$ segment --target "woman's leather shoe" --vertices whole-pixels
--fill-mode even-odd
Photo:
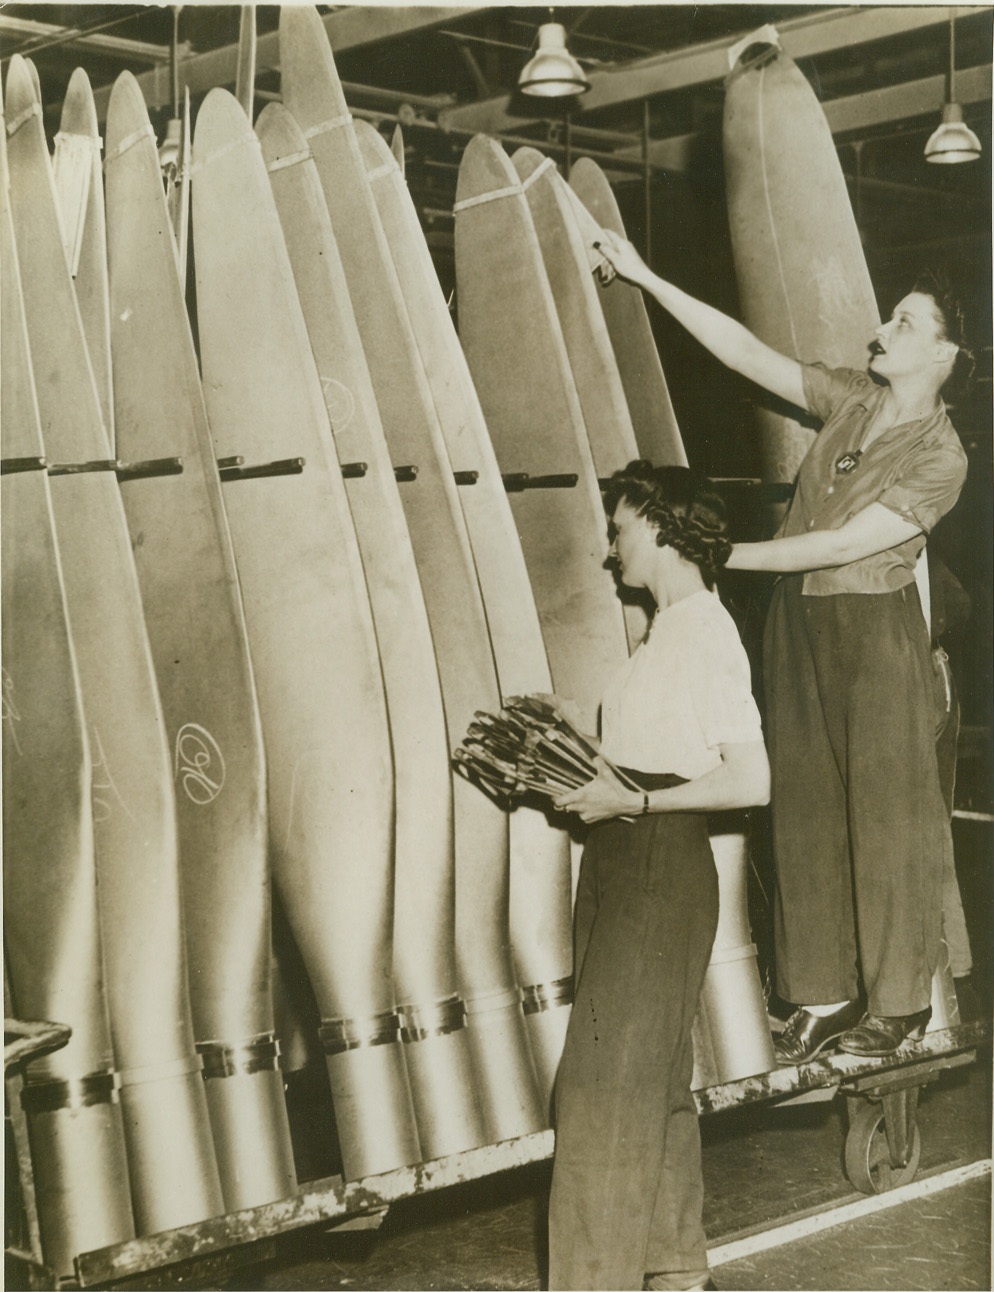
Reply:
[[[778,1063],[783,1066],[792,1066],[811,1060],[860,1020],[863,1012],[859,1001],[852,1001],[845,1004],[830,1015],[820,1016],[810,1013],[807,1009],[799,1008],[790,1016],[780,1036],[774,1039],[774,1050]]]
[[[839,1048],[849,1053],[863,1057],[883,1057],[894,1053],[906,1039],[921,1040],[931,1016],[931,1005],[922,1010],[907,1016],[879,1016],[868,1012],[857,1025],[843,1035],[839,1042]]]

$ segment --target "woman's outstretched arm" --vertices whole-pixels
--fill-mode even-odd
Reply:
[[[761,542],[734,545],[727,568],[774,573],[794,573],[841,566],[890,549],[907,541],[923,531],[920,526],[904,518],[880,503],[872,503],[858,512],[837,529],[815,530],[800,534]]]
[[[801,365],[795,360],[772,349],[737,321],[691,296],[655,274],[648,268],[631,243],[608,229],[598,247],[619,275],[647,292],[722,363],[785,400],[801,408],[807,408],[803,386]]]

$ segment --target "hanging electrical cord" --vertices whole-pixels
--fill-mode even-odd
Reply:
[[[257,51],[257,35],[255,5],[250,5],[241,5],[235,95],[251,123],[254,118],[253,112]]]
[[[160,164],[168,185],[174,179],[182,142],[182,122],[180,110],[179,55],[179,22],[182,5],[172,6],[173,20],[173,30],[170,48],[171,109],[171,117],[167,122],[165,135],[158,150]]]

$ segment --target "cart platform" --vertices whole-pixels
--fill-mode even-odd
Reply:
[[[266,1241],[307,1226],[350,1227],[377,1225],[391,1204],[401,1200],[551,1158],[555,1135],[549,1130],[354,1181],[335,1176],[303,1183],[296,1196],[82,1254],[75,1259],[76,1277],[57,1286],[70,1288],[170,1286],[230,1265],[243,1265],[267,1258]],[[867,1193],[880,1192],[908,1182],[916,1172],[922,1144],[915,1117],[918,1093],[945,1070],[972,1063],[989,1033],[984,1023],[976,1022],[926,1034],[920,1042],[908,1042],[888,1058],[864,1059],[841,1053],[820,1056],[811,1062],[695,1091],[699,1113],[709,1115],[752,1104],[785,1102],[811,1090],[840,1091],[850,1107],[845,1166],[853,1185]],[[32,1286],[56,1286],[44,1280],[44,1267],[33,1266]]]

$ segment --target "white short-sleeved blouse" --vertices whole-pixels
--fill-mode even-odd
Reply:
[[[649,773],[673,773],[690,781],[721,764],[719,745],[752,742],[762,739],[761,719],[752,693],[749,662],[733,620],[715,593],[703,590],[656,612],[649,634],[609,683],[602,700],[601,721],[602,753],[617,765]]]

